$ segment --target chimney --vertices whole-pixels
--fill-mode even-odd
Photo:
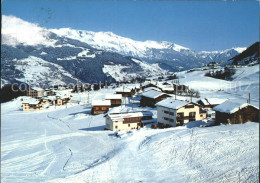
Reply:
[[[250,103],[250,92],[248,98],[249,96],[248,100],[249,105]]]

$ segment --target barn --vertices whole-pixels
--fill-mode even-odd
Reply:
[[[142,106],[155,107],[155,105],[158,101],[159,102],[168,97],[172,97],[171,96],[165,93],[153,90],[150,90],[150,91],[143,93],[141,97],[140,104]]]
[[[254,122],[258,122],[259,120],[259,108],[253,105],[239,101],[233,101],[229,100],[213,108],[214,111],[216,111],[215,120],[215,124],[225,123],[232,124],[238,124],[247,122],[251,121]]]

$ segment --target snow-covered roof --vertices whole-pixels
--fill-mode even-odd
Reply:
[[[167,98],[163,100],[157,103],[156,102],[156,106],[160,106],[173,109],[178,109],[184,106],[190,102],[178,100],[176,100],[172,98]]]
[[[166,93],[155,91],[156,90],[152,90],[145,92],[141,95],[145,97],[154,99],[160,96],[165,94]]]
[[[132,88],[134,89],[135,88],[140,88],[140,84],[136,83],[137,84],[127,84],[127,86],[125,87]]]
[[[142,91],[146,92],[151,90],[160,91],[162,91],[158,88],[154,87],[148,87],[149,88],[146,88]]]
[[[33,105],[38,104],[40,103],[40,100],[33,98],[29,98],[31,99],[27,99],[23,101],[23,104],[27,103],[30,104],[35,104]]]
[[[45,90],[39,87],[31,87],[31,89],[38,91],[42,91]]]
[[[217,105],[222,103],[228,100],[229,99],[219,98],[206,98],[208,102],[212,105]]]
[[[205,105],[218,105],[228,100],[229,99],[217,98],[204,98],[199,100]]]
[[[116,89],[116,92],[131,92],[132,88],[124,87],[120,87]]]
[[[122,94],[108,94],[110,95],[106,95],[105,98],[106,100],[115,99],[122,99]]]
[[[109,100],[92,100],[92,106],[110,106],[111,105],[111,101]]]
[[[53,101],[57,99],[57,97],[55,96],[45,96],[41,98],[44,99]]]
[[[253,105],[243,102],[236,100],[229,100],[221,104],[214,107],[213,110],[217,111],[232,114],[230,113],[234,113],[243,108],[249,106],[255,107],[256,109],[260,109],[259,108]]]
[[[119,113],[110,113],[104,116],[108,116],[107,115],[111,118],[111,120],[115,121],[119,120],[123,120],[125,118],[139,117],[148,116],[153,116],[153,113],[149,111],[138,111],[136,112]]]

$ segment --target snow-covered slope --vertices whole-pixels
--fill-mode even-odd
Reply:
[[[40,86],[41,83],[45,83],[47,85],[45,86],[63,85],[70,81],[74,83],[76,82],[80,82],[79,80],[74,78],[71,74],[64,70],[60,65],[48,62],[40,58],[33,56],[29,56],[28,58],[22,59],[16,64],[15,65],[15,69],[22,72],[24,74],[20,78],[16,76],[18,81],[29,84],[37,86]]]
[[[206,128],[193,128],[181,127],[165,129],[144,129],[137,131],[133,131],[132,135],[126,135],[121,138],[116,138],[112,132],[103,130],[105,126],[105,120],[102,115],[90,116],[91,107],[87,105],[70,105],[37,112],[26,112],[18,111],[21,101],[17,100],[2,104],[1,139],[1,178],[3,182],[85,182],[172,182],[259,182],[259,150],[259,124],[251,122],[245,124],[221,126]],[[101,95],[112,91],[101,90],[97,95]],[[90,97],[95,99],[95,94],[91,92]]]
[[[133,130],[133,134],[126,134],[117,139],[111,131],[104,131],[105,119],[102,114],[94,116],[90,114],[92,100],[101,99],[107,94],[112,94],[116,89],[109,88],[100,90],[73,94],[72,101],[81,101],[66,105],[35,112],[24,112],[20,110],[22,101],[20,97],[9,102],[1,104],[1,182],[52,182],[56,183],[71,182],[175,182],[259,182],[259,123],[250,122],[243,124],[215,126],[207,128],[191,127],[198,126],[196,122],[186,126],[164,129],[149,129]],[[204,76],[205,71],[182,72],[178,73],[180,84],[185,84],[192,88],[199,90],[201,98],[218,98],[239,100],[246,102],[249,91],[251,95],[251,104],[259,106],[259,65],[237,68],[232,81],[227,81]],[[115,108],[109,112],[150,110],[154,114],[153,118],[157,118],[156,108],[140,108],[137,103],[133,105],[126,100],[126,105]],[[189,99],[191,97],[177,96],[177,99]]]

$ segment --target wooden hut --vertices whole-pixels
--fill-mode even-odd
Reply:
[[[259,120],[259,108],[248,103],[245,103],[237,101],[231,101],[229,100],[213,108],[214,111],[216,111],[215,118],[215,123],[218,124],[222,123],[237,124],[243,123],[251,121],[254,122],[258,122]]]

